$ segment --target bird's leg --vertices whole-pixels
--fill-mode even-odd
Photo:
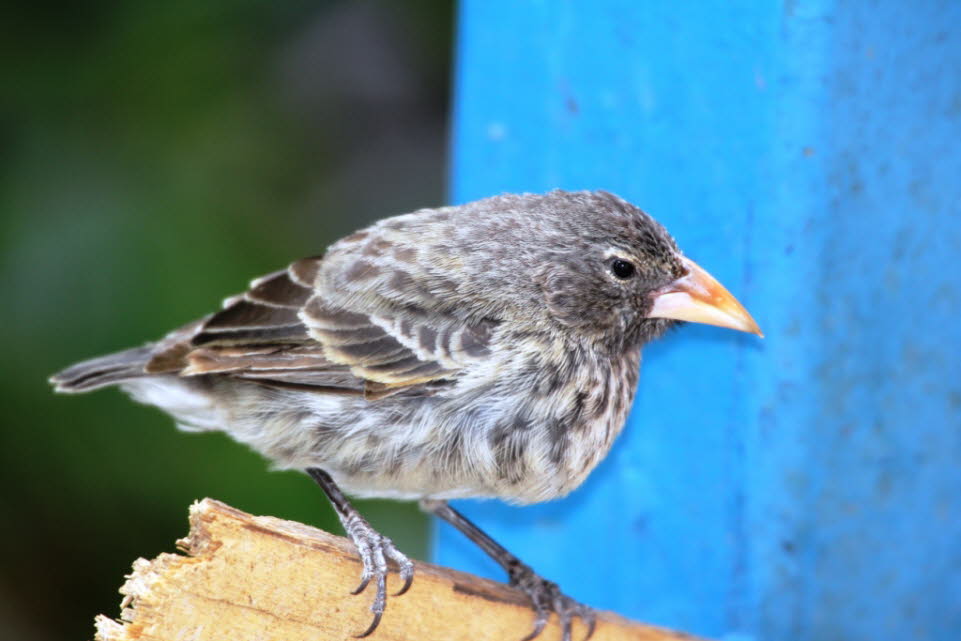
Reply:
[[[489,536],[445,501],[425,499],[420,502],[422,508],[446,521],[459,530],[499,564],[508,574],[510,585],[520,588],[530,597],[536,614],[533,631],[521,641],[530,641],[539,635],[547,624],[551,612],[556,612],[560,621],[564,641],[571,641],[572,623],[574,616],[580,617],[589,628],[585,640],[591,637],[595,628],[596,620],[594,610],[575,601],[561,592],[556,584],[541,577],[525,564]]]
[[[318,468],[308,468],[306,471],[327,495],[347,534],[354,544],[363,563],[361,582],[351,594],[360,594],[373,579],[376,585],[376,594],[370,609],[374,616],[371,624],[358,638],[366,637],[374,631],[378,626],[386,606],[386,579],[388,572],[387,559],[393,560],[398,566],[403,585],[395,596],[405,593],[411,585],[413,577],[413,564],[405,555],[398,550],[390,539],[377,532],[346,498],[329,474]]]

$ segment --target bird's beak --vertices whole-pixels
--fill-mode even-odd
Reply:
[[[751,333],[763,337],[760,328],[744,307],[714,278],[694,262],[682,256],[681,260],[688,272],[656,293],[653,308],[647,316],[653,318],[665,318],[714,325]]]

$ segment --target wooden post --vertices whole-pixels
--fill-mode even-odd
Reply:
[[[151,561],[139,558],[120,592],[124,595],[120,622],[102,615],[97,618],[97,641],[173,641],[242,640],[322,641],[351,639],[370,623],[369,592],[356,597],[349,594],[358,582],[360,562],[350,541],[301,524],[269,517],[255,517],[214,500],[204,499],[190,507],[190,534],[177,545],[187,555],[163,554]],[[391,598],[380,626],[370,638],[374,641],[421,639],[486,641],[517,641],[529,633],[533,615],[523,594],[509,586],[426,563],[417,563],[414,584],[402,597]],[[692,637],[628,621],[614,614],[602,612],[593,640],[678,641]],[[561,637],[554,619],[539,640],[552,641]],[[583,638],[585,627],[575,624],[575,639]],[[396,590],[399,578],[392,574],[388,586]]]

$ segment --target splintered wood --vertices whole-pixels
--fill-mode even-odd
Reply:
[[[270,641],[346,641],[367,628],[371,618],[368,608],[372,594],[350,595],[360,576],[360,563],[350,541],[301,524],[268,517],[255,517],[208,498],[193,505],[190,512],[191,533],[177,544],[188,555],[164,554],[152,561],[138,559],[124,587],[120,622],[101,616],[97,617],[97,641]],[[524,594],[506,585],[424,563],[417,563],[412,589],[401,597],[390,598],[380,627],[368,638],[372,641],[413,640],[519,641],[531,628],[533,614]],[[600,613],[593,641],[625,640],[674,641],[693,637],[631,622],[610,613]],[[561,637],[555,616],[538,641],[555,641]],[[586,629],[578,621],[574,629],[574,639],[582,639]],[[395,572],[388,581],[392,593],[401,585]]]

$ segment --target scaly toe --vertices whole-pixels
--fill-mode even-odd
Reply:
[[[557,613],[562,630],[562,641],[571,641],[574,616],[580,618],[587,627],[586,641],[593,635],[596,625],[596,619],[594,610],[561,593],[557,585],[538,576],[528,566],[519,564],[510,570],[510,583],[524,591],[530,597],[535,613],[534,628],[522,641],[531,641],[540,635],[547,623],[551,612]]]
[[[386,585],[388,573],[387,558],[397,563],[403,584],[397,595],[402,594],[408,590],[413,580],[413,563],[395,547],[391,540],[377,533],[367,524],[358,524],[348,532],[364,565],[360,583],[352,594],[360,594],[373,582],[376,587],[375,595],[370,607],[374,619],[366,630],[355,637],[362,638],[371,634],[379,625],[386,607],[387,593]]]
[[[382,541],[383,551],[387,558],[395,562],[398,567],[400,577],[403,582],[402,587],[392,596],[398,596],[403,594],[408,591],[412,584],[414,572],[414,566],[407,556],[400,552],[389,538],[382,536]]]
[[[588,641],[592,636],[596,627],[596,615],[593,609],[578,602],[563,594],[558,591],[555,596],[554,603],[554,609],[559,615],[562,627],[563,637],[563,641],[570,641],[572,633],[572,625],[574,617],[580,618],[587,627],[587,632],[583,641]]]
[[[412,585],[414,572],[413,569],[413,563],[405,558],[406,563],[399,563],[400,569],[400,576],[403,582],[402,587],[391,596],[398,596],[402,595],[408,591]]]

